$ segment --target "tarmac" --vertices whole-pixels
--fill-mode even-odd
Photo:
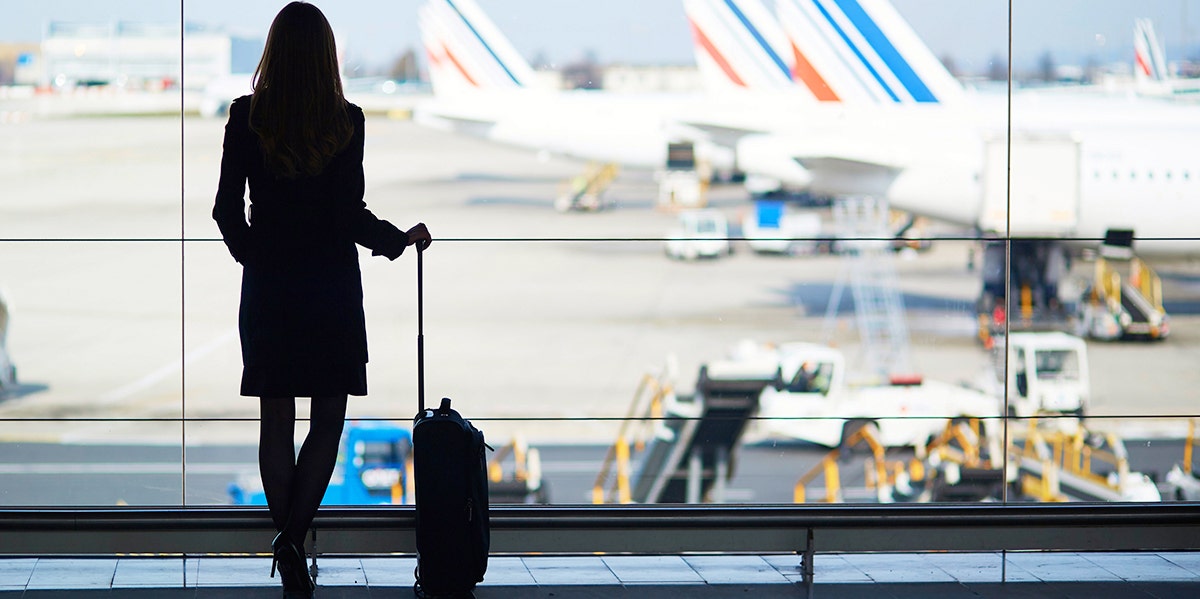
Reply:
[[[586,166],[579,161],[497,146],[419,127],[409,122],[372,117],[367,124],[367,203],[377,215],[403,226],[425,221],[437,240],[426,256],[426,380],[430,395],[449,396],[472,418],[491,419],[489,435],[500,440],[519,434],[531,442],[611,442],[641,378],[675,365],[679,390],[689,391],[701,363],[722,357],[741,340],[830,342],[854,359],[862,352],[848,292],[834,319],[825,318],[830,295],[846,265],[841,256],[763,256],[735,241],[736,255],[693,263],[667,259],[662,241],[677,221],[675,213],[658,205],[652,173],[624,171],[606,195],[611,209],[591,213],[558,213],[554,200]],[[0,212],[0,289],[12,312],[7,344],[22,385],[0,404],[0,418],[23,422],[1,433],[2,440],[80,443],[138,440],[172,445],[252,442],[257,404],[237,395],[240,360],[236,330],[239,270],[225,249],[210,215],[220,159],[222,119],[147,117],[134,119],[33,120],[6,126],[0,169],[7,186]],[[1167,265],[1165,291],[1173,311],[1172,336],[1166,343],[1089,344],[1093,391],[1088,410],[1098,426],[1120,417],[1125,436],[1183,436],[1200,382],[1200,264]],[[973,245],[969,233],[931,225],[924,232],[940,237],[927,252],[895,259],[907,310],[913,366],[927,378],[957,384],[978,378],[990,362],[975,336],[974,304],[980,274],[968,268]],[[351,401],[350,417],[409,419],[415,404],[415,266],[411,255],[390,262],[362,254],[369,339],[370,396]],[[713,186],[707,203],[736,221],[749,207],[744,188]],[[161,426],[186,417],[186,426]]]

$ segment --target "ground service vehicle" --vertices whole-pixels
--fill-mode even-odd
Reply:
[[[819,247],[822,225],[820,216],[815,212],[803,212],[795,210],[780,200],[763,199],[756,201],[754,211],[746,214],[742,220],[743,235],[752,250],[759,253],[800,254],[808,254],[815,253]]]
[[[733,252],[729,239],[729,229],[727,220],[723,214],[716,210],[706,209],[684,211],[679,214],[678,224],[668,235],[665,244],[665,251],[668,256],[678,259],[694,260],[700,258],[716,258]]]
[[[995,348],[993,370],[977,388],[982,391],[1002,398],[1004,391],[1002,382],[1006,377],[1009,396],[1008,415],[1023,417],[1065,414],[1083,416],[1090,394],[1086,343],[1082,338],[1061,332],[1022,332],[1009,334],[1006,339],[1002,337]],[[1009,363],[1005,367],[1005,355]]]
[[[776,348],[742,349],[727,363],[709,363],[706,374],[712,379],[727,376],[749,378],[761,376],[764,369],[772,368],[775,374],[759,395],[759,427],[768,436],[806,441],[830,447],[838,447],[866,423],[877,425],[879,442],[887,447],[924,444],[945,429],[947,420],[963,417],[997,417],[1001,411],[998,398],[974,389],[915,377],[897,377],[883,384],[856,384],[848,382],[846,361],[842,352],[829,346],[812,343],[785,343]]]
[[[342,437],[335,470],[321,504],[330,505],[398,504],[406,500],[407,465],[412,446],[411,432],[388,421],[348,422]],[[227,488],[233,504],[266,505],[266,500],[256,473],[240,477]]]

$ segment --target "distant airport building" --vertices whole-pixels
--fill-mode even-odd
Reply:
[[[36,84],[63,87],[110,85],[147,89],[158,89],[183,85],[189,89],[203,89],[210,81],[233,74],[253,71],[262,50],[263,41],[234,36],[221,30],[188,25],[183,34],[183,61],[186,67],[181,78],[180,41],[180,25],[176,23],[141,23],[125,21],[102,23],[79,23],[52,21],[45,28],[36,67]]]
[[[619,93],[683,93],[703,90],[702,80],[695,66],[651,66],[611,65],[603,68],[603,76],[602,89]]]

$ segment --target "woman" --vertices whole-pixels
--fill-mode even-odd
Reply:
[[[294,1],[282,9],[273,22],[255,75],[252,95],[238,98],[230,106],[213,217],[233,258],[243,266],[239,325],[243,360],[241,395],[260,398],[260,472],[272,520],[279,532],[273,542],[272,577],[278,566],[286,597],[311,597],[314,589],[301,548],[332,474],[344,421],[348,395],[366,395],[367,348],[357,243],[393,261],[411,244],[423,250],[432,240],[423,223],[404,232],[371,214],[364,202],[364,117],[361,109],[345,100],[340,81],[334,37],[328,21],[314,5]],[[294,446],[295,398],[311,397],[310,428],[297,457]],[[251,207],[247,224],[244,194],[248,182]]]

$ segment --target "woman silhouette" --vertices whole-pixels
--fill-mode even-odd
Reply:
[[[286,597],[311,597],[315,587],[307,572],[302,545],[333,472],[349,395],[366,395],[367,348],[357,243],[394,261],[409,244],[424,249],[432,240],[424,223],[405,232],[370,213],[364,202],[364,114],[344,99],[333,32],[322,12],[310,3],[292,2],[282,9],[272,23],[254,79],[253,94],[236,99],[230,106],[213,217],[233,258],[243,266],[239,323],[243,362],[240,395],[260,398],[260,472],[271,517],[278,532],[273,542],[272,577],[278,566]],[[310,428],[297,457],[294,437],[297,397],[311,397]],[[247,223],[244,194],[248,182],[251,207]]]

